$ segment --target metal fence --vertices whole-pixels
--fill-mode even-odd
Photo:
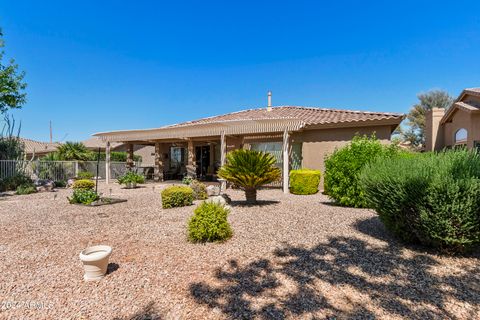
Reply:
[[[50,179],[55,181],[62,180],[67,180],[76,176],[80,172],[88,171],[95,175],[97,171],[97,161],[46,161],[36,160],[32,161],[16,160],[0,160],[0,179],[4,179],[15,175],[21,173],[26,175],[33,179]],[[110,162],[110,178],[115,179],[127,171],[126,162]],[[99,179],[105,179],[105,174],[106,162],[101,160],[98,164],[99,168]],[[137,168],[141,166],[141,163],[136,163]]]

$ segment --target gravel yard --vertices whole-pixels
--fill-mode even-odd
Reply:
[[[129,191],[112,184],[112,196],[128,199],[125,203],[96,207],[86,207],[68,204],[66,197],[71,194],[70,190],[21,196],[7,196],[0,198],[0,319],[214,319],[237,318],[284,319],[364,318],[471,319],[480,318],[480,269],[478,252],[469,257],[439,256],[418,248],[406,248],[388,235],[372,210],[342,208],[332,205],[324,195],[304,196],[285,195],[279,190],[263,190],[258,193],[261,205],[253,207],[242,206],[243,193],[233,190],[227,192],[234,199],[229,219],[235,235],[225,243],[193,244],[186,241],[186,224],[194,206],[165,210],[161,209],[160,189],[165,185],[150,185]],[[81,249],[94,244],[107,244],[113,246],[108,275],[100,282],[84,282],[82,266],[78,256]],[[111,192],[102,184],[100,189],[107,195]]]

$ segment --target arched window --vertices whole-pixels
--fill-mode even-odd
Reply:
[[[458,130],[457,130],[455,134],[455,143],[458,144],[465,143],[467,139],[468,133],[466,129],[462,128]]]

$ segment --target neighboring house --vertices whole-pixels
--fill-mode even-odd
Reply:
[[[134,145],[134,154],[140,156],[142,160],[142,166],[149,167],[147,166],[154,167],[155,151],[154,146],[144,145]],[[92,137],[92,138],[85,140],[82,142],[88,150],[96,151],[100,148],[101,152],[106,150],[106,142],[102,141],[98,138]],[[110,145],[110,150],[118,152],[127,152],[127,145],[123,143],[112,142]]]
[[[56,151],[60,143],[54,143],[42,142],[24,138],[20,138],[20,139],[24,145],[24,150],[27,160],[37,159],[46,155],[49,153]]]
[[[425,128],[426,148],[427,151],[440,150],[444,148],[450,148],[464,146],[470,149],[475,148],[480,149],[480,88],[472,88],[463,90],[452,106],[447,110],[438,108],[434,108],[426,114],[426,124]]]
[[[269,107],[265,108],[246,110],[153,129],[116,131],[98,133],[93,135],[110,144],[121,142],[126,144],[130,163],[134,145],[148,145],[155,148],[155,176],[157,180],[170,179],[177,179],[186,174],[204,179],[215,179],[216,170],[225,162],[225,154],[233,149],[243,148],[266,151],[275,155],[279,166],[287,173],[290,169],[303,167],[324,170],[324,157],[347,143],[357,134],[376,134],[377,138],[385,142],[389,141],[392,133],[404,118],[403,114],[327,109],[321,108],[290,106]],[[284,174],[283,182],[284,190],[288,188],[288,174]]]

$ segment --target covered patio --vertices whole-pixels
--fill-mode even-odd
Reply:
[[[154,180],[159,181],[174,179],[180,179],[186,176],[209,181],[215,181],[218,168],[225,164],[226,154],[230,151],[242,148],[266,151],[274,154],[283,173],[281,184],[285,193],[288,193],[289,180],[289,171],[293,165],[297,167],[298,159],[302,154],[295,149],[301,148],[301,144],[296,146],[292,142],[291,136],[293,132],[300,131],[306,125],[302,120],[286,118],[271,119],[245,120],[232,120],[203,123],[188,123],[152,129],[116,131],[98,133],[94,135],[106,143],[106,184],[110,183],[110,143],[121,142],[126,144],[128,153],[127,166],[133,167],[134,145],[150,145],[155,146]]]

